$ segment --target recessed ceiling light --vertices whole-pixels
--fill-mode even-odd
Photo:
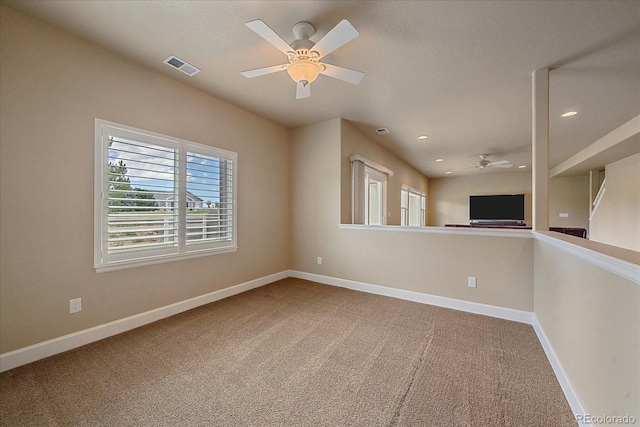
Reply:
[[[526,165],[519,165],[518,168],[526,168]]]
[[[562,117],[570,117],[575,115],[578,113],[575,111],[568,111],[570,112],[565,112],[565,113],[560,116]]]
[[[446,174],[451,174],[452,172],[451,171],[447,171]]]
[[[441,162],[444,160],[441,158],[437,159],[436,158],[436,162]]]
[[[422,135],[417,138],[420,140],[424,140],[428,138],[426,135]]]

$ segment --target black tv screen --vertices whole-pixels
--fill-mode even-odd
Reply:
[[[525,194],[512,194],[510,195],[471,195],[469,201],[469,210],[471,223],[510,223],[525,224]]]

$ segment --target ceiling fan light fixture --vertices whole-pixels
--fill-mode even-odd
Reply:
[[[287,72],[292,79],[297,83],[299,83],[305,86],[315,81],[324,67],[320,63],[302,59],[289,64],[287,68]]]

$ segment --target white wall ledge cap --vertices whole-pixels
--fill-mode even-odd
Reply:
[[[512,229],[478,228],[435,227],[429,226],[425,227],[385,225],[372,225],[350,224],[339,224],[339,229],[365,230],[395,232],[407,232],[433,234],[458,235],[483,236],[488,237],[506,237],[533,238],[531,229],[522,230]]]
[[[552,232],[534,232],[533,234],[536,239],[542,241],[577,257],[592,264],[609,271],[635,283],[640,284],[640,253],[634,251],[613,247],[600,243]]]

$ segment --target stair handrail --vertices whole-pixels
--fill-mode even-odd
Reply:
[[[597,194],[592,205],[591,214],[590,212],[589,220],[593,220],[592,219],[599,205],[606,190],[605,183],[606,181],[606,177],[603,181]]]

